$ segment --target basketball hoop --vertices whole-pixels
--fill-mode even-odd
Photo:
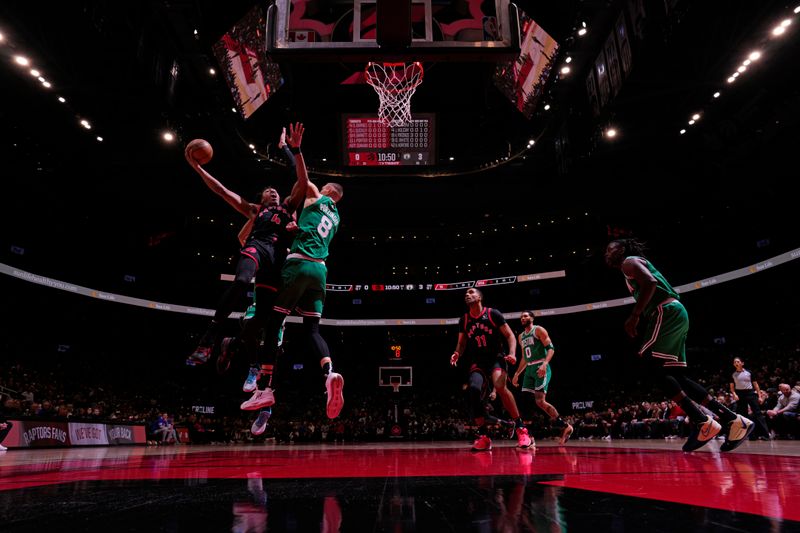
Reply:
[[[393,389],[394,394],[395,393],[399,393],[399,390],[402,384],[402,378],[399,376],[391,376],[390,379],[390,385]]]
[[[379,119],[389,127],[405,126],[411,122],[410,100],[416,89],[422,83],[424,70],[421,62],[407,63],[376,63],[370,62],[365,69],[365,77],[368,84],[372,86],[378,95],[380,100],[379,111]]]

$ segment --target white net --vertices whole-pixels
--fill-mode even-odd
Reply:
[[[417,62],[408,64],[404,63],[374,63],[370,62],[365,69],[365,77],[368,84],[372,86],[378,95],[380,100],[379,111],[379,118],[390,127],[404,126],[411,122],[410,100],[423,78],[423,68],[421,63]]]

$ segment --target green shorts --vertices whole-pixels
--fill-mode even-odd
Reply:
[[[282,269],[282,287],[275,299],[274,309],[287,315],[291,314],[295,309],[300,316],[321,317],[324,303],[327,271],[325,264],[301,259],[287,259]]]
[[[546,393],[551,377],[551,369],[549,363],[546,368],[546,375],[543,377],[539,377],[538,373],[541,363],[538,363],[527,366],[523,375],[523,381],[521,390],[524,392],[541,392]]]
[[[640,355],[646,354],[663,362],[663,368],[687,367],[685,347],[689,326],[688,312],[678,300],[669,303],[660,305],[648,316],[647,328],[644,336],[646,340],[639,351]]]

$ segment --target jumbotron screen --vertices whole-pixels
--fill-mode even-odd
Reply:
[[[435,117],[433,113],[414,113],[410,125],[392,128],[382,123],[376,115],[360,114],[343,114],[343,127],[344,163],[348,166],[417,166],[432,165],[436,163],[435,136]]]

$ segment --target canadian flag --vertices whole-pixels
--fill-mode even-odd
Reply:
[[[289,40],[292,42],[316,42],[316,33],[313,31],[289,31]]]

